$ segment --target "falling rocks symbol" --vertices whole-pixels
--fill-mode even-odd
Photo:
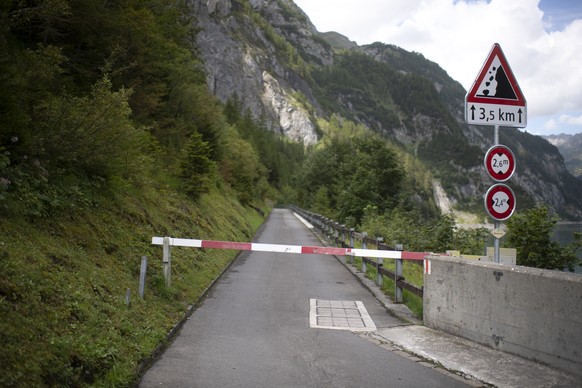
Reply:
[[[485,84],[486,88],[482,90],[478,96],[489,97],[494,97],[499,98],[516,100],[517,97],[505,72],[502,66],[493,66],[488,72],[490,75],[488,80]]]

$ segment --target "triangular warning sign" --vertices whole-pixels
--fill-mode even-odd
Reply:
[[[472,87],[466,97],[466,102],[471,103],[498,104],[504,105],[525,106],[526,101],[499,44],[495,43],[490,53]]]

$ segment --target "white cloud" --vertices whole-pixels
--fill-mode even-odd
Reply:
[[[557,129],[557,123],[555,119],[550,119],[544,123],[544,131],[549,131],[549,132],[553,131]]]
[[[570,125],[582,126],[582,115],[580,116],[561,115],[559,118],[560,123],[562,123]]]
[[[379,41],[398,45],[406,50],[420,52],[427,58],[439,64],[455,79],[468,89],[476,78],[492,46],[496,42],[500,44],[528,102],[528,123],[535,117],[551,116],[556,130],[560,130],[561,121],[558,115],[569,114],[578,117],[582,116],[582,19],[575,20],[560,31],[549,31],[548,19],[539,8],[539,0],[501,0],[479,1],[453,0],[305,0],[295,0],[320,31],[334,30],[361,44]]]

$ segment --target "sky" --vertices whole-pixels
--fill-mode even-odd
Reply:
[[[522,130],[539,135],[582,133],[582,0],[343,0],[293,0],[306,13],[319,32],[336,31],[361,45],[378,42],[396,45],[410,51],[421,53],[426,58],[437,63],[454,79],[459,81],[467,91],[476,79],[494,43],[499,43],[515,77],[527,101],[527,127]]]

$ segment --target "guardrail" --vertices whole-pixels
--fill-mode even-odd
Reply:
[[[403,251],[402,245],[397,245],[393,247],[383,243],[382,237],[372,238],[365,232],[358,232],[353,228],[347,227],[324,216],[304,210],[295,206],[290,206],[291,209],[303,217],[330,241],[341,247],[348,248],[355,248],[356,241],[360,242],[362,249],[368,249],[369,245],[376,246],[377,250],[390,250]],[[383,284],[383,276],[391,278],[395,284],[395,303],[403,303],[403,289],[404,289],[422,298],[424,293],[423,287],[418,287],[406,281],[403,275],[403,259],[411,260],[419,265],[427,264],[423,259],[428,253],[419,253],[416,258],[395,258],[395,271],[393,272],[384,267],[384,258],[377,258],[361,257],[362,265],[361,272],[366,273],[368,264],[376,268],[377,276],[376,282],[380,288]],[[354,256],[350,255],[350,264],[354,264]]]
[[[171,286],[171,246],[176,246],[196,248],[208,248],[303,254],[319,254],[341,256],[346,263],[346,257],[350,257],[350,264],[354,264],[354,257],[361,257],[362,265],[362,272],[366,273],[368,265],[375,266],[378,286],[383,287],[383,276],[393,279],[395,286],[395,303],[403,303],[403,288],[422,298],[424,293],[422,287],[418,287],[406,281],[403,275],[403,260],[410,260],[424,266],[425,273],[430,270],[430,261],[424,258],[432,254],[428,252],[408,252],[403,250],[401,246],[391,247],[383,243],[381,238],[370,239],[366,233],[359,233],[324,217],[296,207],[290,207],[298,214],[308,220],[316,228],[339,247],[300,246],[294,245],[269,244],[174,238],[170,237],[152,237],[152,244],[163,246],[163,273],[166,285]],[[384,267],[384,259],[395,259],[395,273]],[[354,247],[356,240],[361,241],[362,249]],[[374,245],[376,249],[368,249],[368,245]],[[348,236],[350,243],[345,243]]]

